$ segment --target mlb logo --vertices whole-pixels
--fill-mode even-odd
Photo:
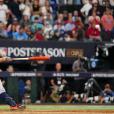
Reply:
[[[1,47],[0,48],[0,56],[3,57],[7,56],[8,50],[7,48]]]

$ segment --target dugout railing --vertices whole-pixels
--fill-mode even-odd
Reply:
[[[77,100],[79,99],[75,99],[75,101],[68,103],[85,103],[83,101],[85,93],[88,94],[89,91],[89,93],[87,101],[89,103],[95,103],[94,97],[96,99],[97,99],[103,89],[105,84],[108,83],[111,85],[111,89],[114,90],[114,85],[113,87],[114,79],[114,74],[113,72],[107,73],[103,73],[105,72],[100,73],[94,72],[95,73],[90,72],[84,73],[63,72],[58,73],[56,72],[16,72],[12,73],[4,72],[0,72],[1,79],[6,81],[4,85],[9,95],[13,97],[17,102],[26,102],[24,101],[23,100],[23,95],[21,96],[22,92],[24,94],[25,91],[19,89],[23,89],[18,86],[25,86],[26,80],[31,80],[31,87],[30,96],[29,96],[31,101],[28,103],[67,103],[65,102],[59,102],[53,101],[48,98],[48,100],[45,98],[45,100],[41,100],[44,99],[40,97],[44,96],[46,97],[49,96],[51,94],[47,93],[49,94],[46,93],[48,89],[48,92],[50,92],[49,88],[50,86],[50,80],[53,79],[55,80],[57,85],[59,85],[61,80],[64,79],[66,80],[69,88],[68,91],[71,91],[76,94],[74,95],[76,98],[80,98],[80,101]],[[114,101],[114,99],[112,95],[107,101],[109,103],[113,103]],[[95,83],[93,82],[91,83],[91,80],[89,79],[93,79],[97,82]],[[93,83],[94,83],[94,87],[90,85],[92,84]],[[45,91],[43,94],[42,91]],[[44,95],[46,94],[48,95],[47,96]],[[21,82],[23,81],[24,83]],[[87,87],[88,85],[88,89]],[[86,87],[86,91],[85,89]],[[97,101],[96,103],[98,103]],[[90,83],[89,81],[90,80]]]

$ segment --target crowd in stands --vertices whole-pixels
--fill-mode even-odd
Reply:
[[[0,34],[1,38],[5,39],[22,40],[43,41],[51,40],[52,41],[68,41],[66,42],[73,41],[112,41],[114,37],[114,17],[113,19],[114,11],[113,13],[114,1],[112,0],[0,0]],[[80,8],[71,12],[67,10],[62,10],[62,12],[60,7],[63,5],[75,5],[75,7],[81,6],[80,7]]]

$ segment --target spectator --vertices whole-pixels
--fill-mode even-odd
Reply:
[[[33,22],[31,26],[31,29],[34,34],[38,29],[42,30],[43,28],[43,24],[41,20],[40,21],[39,17],[35,16],[37,17],[34,17]]]
[[[110,8],[111,10],[111,7],[110,0],[104,0],[103,3],[106,8]]]
[[[59,62],[58,61],[55,65],[55,71],[58,73],[62,72],[62,64]],[[57,77],[57,82],[58,88],[62,82],[62,78],[61,77]]]
[[[18,31],[19,31],[19,27],[18,29],[19,26],[17,26],[14,24],[15,25],[11,24],[13,25],[9,25],[7,30],[8,38],[13,39],[14,34]]]
[[[61,31],[65,31],[65,27],[63,23],[61,22],[57,22],[54,26],[53,28],[56,34],[56,32],[59,32],[59,35]]]
[[[80,17],[78,17],[75,22],[75,29],[73,30],[77,31],[77,35],[78,33],[77,37],[78,39],[76,40],[83,41],[85,36],[84,33],[85,33],[84,29],[84,25]]]
[[[68,21],[68,13],[67,10],[64,10],[62,15],[63,15],[62,20],[64,21],[65,24]],[[73,18],[75,18],[73,17]],[[59,19],[59,18],[58,19]],[[73,19],[74,20],[74,19]]]
[[[6,28],[6,25],[2,22],[0,22],[0,38],[7,38],[8,36]]]
[[[18,32],[20,27],[20,26],[19,22],[17,18],[13,18],[12,23],[8,25],[7,30],[7,32],[13,32],[11,31],[15,32]]]
[[[73,31],[71,30],[75,29],[75,24],[71,22],[67,22],[67,24],[65,24],[64,28],[66,32]]]
[[[96,22],[91,23],[91,24],[90,28],[89,26],[86,32],[86,37],[89,38],[90,41],[101,41],[100,32],[100,27],[99,26],[94,23]]]
[[[29,40],[33,40],[34,36],[34,35],[31,30],[30,26],[26,26],[25,29],[25,31],[27,35]]]
[[[57,0],[50,0],[50,5],[52,8],[52,13],[54,17],[54,19],[57,15],[58,9]]]
[[[50,5],[49,1],[46,0],[45,3],[45,5],[40,8],[40,12],[43,17],[47,18],[47,14],[50,13],[52,13],[52,9]]]
[[[28,15],[23,15],[22,20],[21,18],[20,25],[23,26],[30,26],[31,24],[30,19]]]
[[[19,0],[19,8],[22,13],[25,8],[25,1],[23,0]]]
[[[47,14],[46,18],[43,18],[42,21],[44,21],[45,23],[45,21],[49,22],[49,25],[50,23],[53,27],[54,23],[54,20],[52,15],[50,14],[52,13],[47,13]]]
[[[18,0],[13,0],[11,3],[10,0],[8,4],[10,5],[8,5],[10,10],[11,10],[11,13],[13,18],[17,18],[19,22],[21,20],[22,16],[22,14],[19,8],[19,5]]]
[[[29,20],[30,19],[32,11],[32,10],[29,4],[25,4],[24,0],[20,0],[20,3],[19,8],[23,16],[24,15],[28,16]]]
[[[24,28],[25,27],[20,27],[18,32],[15,33],[13,37],[14,40],[28,40],[28,35],[25,33]]]
[[[81,72],[86,72],[86,69],[84,67],[84,63],[85,61],[83,57],[82,58],[80,54],[77,59],[76,58],[76,62],[75,60],[72,66],[72,71],[74,72],[78,72],[76,73]]]
[[[30,93],[31,89],[31,80],[27,79],[29,80],[26,80],[25,85],[26,83],[25,88],[26,93]]]
[[[69,35],[71,34],[65,33],[64,37],[59,39],[59,41],[66,41],[66,42],[70,41],[71,37],[70,39],[71,36]]]
[[[25,87],[24,100],[24,101],[26,104],[30,104],[31,102],[31,97],[30,99],[31,91],[31,83],[32,85],[31,80],[27,79],[29,80],[26,80],[25,85],[24,89]]]
[[[12,73],[15,71],[13,66],[11,65],[9,65],[6,70],[7,72]]]
[[[4,5],[4,0],[0,0],[0,21],[5,24],[9,23],[7,21],[9,13],[9,10],[7,5],[5,3]]]
[[[114,1],[112,0],[108,0],[110,1],[110,4],[113,8],[114,6]]]
[[[73,30],[71,33],[71,37],[70,37],[69,41],[77,41],[78,39],[78,31]]]
[[[72,22],[73,14],[72,13],[68,13],[68,21],[65,23]]]
[[[56,62],[55,68],[56,72],[61,72],[62,68],[62,64],[58,62],[57,64]]]
[[[89,0],[88,0],[83,4],[85,5],[81,8],[80,12],[81,10],[81,12],[84,16],[88,16],[90,9],[91,11],[92,6],[92,2]]]
[[[61,84],[59,84],[59,89],[58,87],[59,95],[61,95],[65,93],[65,92],[70,90],[70,88],[66,79],[62,79],[61,82]]]
[[[93,11],[91,16],[88,17],[89,25],[92,25],[90,24],[95,23],[95,25],[99,25],[100,28],[100,18],[96,13],[96,11]]]
[[[58,103],[59,101],[58,88],[58,87],[53,79],[51,79],[50,81],[51,87],[50,85],[51,92],[50,97],[53,102]]]
[[[54,34],[52,38],[52,40],[57,41],[62,38],[60,38],[60,33],[57,29],[56,31],[55,29]]]
[[[106,103],[110,102],[109,101],[109,98],[112,97],[114,97],[114,93],[112,89],[111,88],[110,84],[108,82],[106,85],[105,83],[104,89],[100,94],[100,102],[101,104],[105,102]]]
[[[68,13],[68,19],[65,23],[64,28],[66,32],[72,31],[75,27],[75,24],[72,19],[73,17],[72,13]]]
[[[72,20],[74,23],[77,19],[78,17],[79,19],[78,12],[76,9],[73,13]]]
[[[38,0],[34,0],[33,2],[32,9],[32,14],[35,16],[39,16],[40,12],[40,8]]]
[[[102,17],[101,20],[102,27],[102,31],[101,36],[102,34],[103,41],[110,41],[111,39],[110,40],[111,34],[112,29],[113,30],[114,25],[114,21],[113,17],[111,13],[111,10],[109,9],[108,8]]]
[[[70,32],[65,34],[64,39],[61,38],[60,41],[63,40],[68,42],[77,41],[78,39],[78,31],[73,30]]]
[[[51,29],[53,29],[51,24],[47,21],[44,22],[44,27],[43,32],[46,40],[50,39],[49,33],[53,30]]]
[[[93,15],[93,12],[96,12],[96,15],[100,17],[103,15],[104,9],[103,7],[99,6],[99,4],[98,3],[94,3],[91,10],[89,12],[89,16]]]
[[[30,36],[29,40],[33,40],[37,39],[36,36],[40,37],[41,38],[37,40],[46,40],[69,41],[83,41],[85,37],[85,31],[89,31],[87,30],[93,27],[91,27],[91,23],[94,23],[97,28],[99,28],[99,34],[101,34],[102,38],[107,41],[108,39],[104,38],[107,37],[105,34],[106,34],[103,22],[104,19],[103,18],[104,17],[106,17],[106,13],[105,15],[104,11],[105,8],[107,13],[110,7],[111,9],[109,1],[105,0],[106,1],[103,1],[104,6],[99,6],[99,2],[101,1],[95,0],[82,0],[77,1],[73,0],[69,2],[70,1],[63,1],[63,3],[68,4],[76,3],[76,5],[83,3],[84,5],[81,9],[79,5],[78,7],[80,10],[77,9],[72,12],[71,12],[64,10],[63,13],[58,12],[59,5],[57,0],[48,0],[50,1],[45,0],[41,1],[42,0],[13,0],[12,2],[8,1],[6,2],[8,6],[7,11],[8,12],[4,14],[8,17],[6,20],[8,22],[6,27],[7,31],[8,37],[13,38],[14,34],[19,31],[19,27],[22,26],[26,26],[24,32]],[[108,30],[108,38],[109,37],[113,38],[113,24],[107,26],[112,26],[112,30]],[[102,16],[102,25],[100,22],[100,18]],[[102,31],[100,31],[100,23],[102,26]],[[110,10],[110,13],[112,17],[112,10]],[[7,16],[7,13],[12,15]],[[75,38],[73,37],[77,34],[78,34]],[[0,2],[4,5],[6,5],[2,3],[4,2]],[[104,13],[104,15],[103,16],[101,15]],[[88,24],[89,24],[89,28],[88,29]],[[75,34],[75,35],[73,34],[74,32]],[[81,10],[81,15],[80,13]],[[0,0],[2,1],[4,0]],[[95,20],[95,24],[94,22]],[[45,35],[45,39],[44,37]]]
[[[42,33],[42,30],[40,29],[38,30],[37,31],[35,34],[34,39],[36,41],[44,41],[44,37]]]

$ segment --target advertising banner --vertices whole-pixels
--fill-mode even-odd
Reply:
[[[48,62],[52,63],[59,62],[57,61],[65,63],[70,63],[74,61],[78,55],[84,56],[86,57],[90,57],[94,55],[95,53],[96,45],[98,44],[94,43],[92,43],[88,42],[90,43],[78,42],[55,42],[51,41],[51,42],[46,41],[44,42],[28,41],[10,41],[5,40],[4,42],[4,40],[0,42],[0,52],[1,50],[3,54],[8,56],[9,57],[30,57],[35,55],[42,54],[47,56],[47,55],[51,57],[52,59]]]

